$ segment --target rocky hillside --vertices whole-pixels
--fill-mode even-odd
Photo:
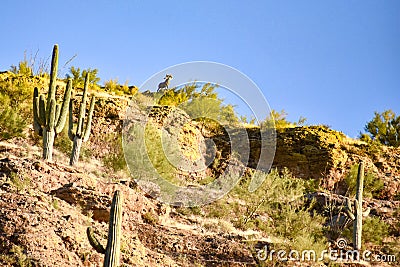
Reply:
[[[129,97],[112,95],[104,92],[96,92],[97,99],[94,113],[91,137],[82,149],[81,161],[74,167],[68,166],[68,156],[71,145],[64,131],[57,137],[54,162],[44,162],[41,158],[41,140],[34,134],[31,126],[25,130],[25,138],[17,137],[0,143],[0,265],[5,266],[102,266],[103,255],[95,251],[90,245],[86,235],[87,226],[92,226],[102,243],[106,243],[110,205],[113,192],[120,189],[124,197],[121,254],[121,266],[278,266],[279,262],[264,263],[257,259],[256,250],[266,244],[273,245],[287,242],[278,239],[265,229],[274,225],[268,213],[257,210],[259,204],[252,203],[251,196],[243,200],[238,193],[228,195],[213,205],[189,209],[171,207],[160,203],[140,189],[130,175],[125,165],[121,143],[121,135],[126,108],[131,105],[136,124],[144,121],[149,113],[154,125],[166,127],[171,136],[175,134],[180,137],[179,144],[188,161],[193,161],[202,156],[201,163],[207,165],[212,162],[203,172],[177,172],[174,181],[187,185],[198,185],[218,175],[225,166],[230,156],[229,139],[224,131],[207,131],[195,122],[188,122],[183,112],[170,123],[184,125],[178,133],[174,133],[174,124],[164,125],[165,119],[172,110],[167,107],[148,107],[152,96],[139,94],[133,97],[133,104]],[[327,202],[344,197],[349,189],[346,180],[353,166],[362,159],[366,164],[368,172],[373,173],[376,180],[381,180],[383,185],[370,198],[366,198],[364,206],[371,208],[371,214],[380,218],[390,226],[388,236],[379,247],[371,241],[365,241],[368,247],[381,253],[385,252],[385,244],[389,244],[391,254],[399,250],[398,222],[400,171],[400,149],[370,144],[349,138],[339,132],[319,126],[277,129],[277,142],[273,168],[284,175],[289,171],[295,178],[315,181],[313,187],[308,187],[308,196],[316,199],[320,206],[316,211],[326,217],[323,210]],[[250,126],[246,131],[251,149],[245,172],[252,173],[260,155],[260,128]],[[210,143],[215,152],[215,158],[207,158]],[[237,216],[238,211],[245,220],[244,226],[241,218],[228,220]],[[333,241],[328,238],[326,246],[334,246]],[[315,263],[305,262],[304,267]],[[325,226],[330,223],[327,217]]]

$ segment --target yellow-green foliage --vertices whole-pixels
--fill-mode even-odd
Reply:
[[[159,221],[158,217],[157,216],[157,215],[152,212],[146,212],[146,213],[142,215],[142,220],[143,218],[144,222],[154,225],[158,223]]]
[[[15,75],[11,73],[7,73],[0,77],[0,140],[3,140],[18,136],[23,136],[23,131],[32,120],[31,108],[32,102],[33,89],[35,86],[42,87],[46,82],[40,78],[36,77],[30,77],[23,75]]]
[[[10,98],[6,95],[0,93],[0,140],[6,140],[13,137],[23,136],[23,132],[27,125],[27,122],[25,118],[21,116],[20,112],[19,112],[18,108],[13,108],[10,103]]]
[[[384,182],[379,178],[372,172],[370,171],[366,171],[364,177],[364,188],[363,195],[366,197],[379,197],[380,194],[384,187]],[[358,165],[354,165],[351,169],[347,176],[345,177],[345,181],[348,187],[348,194],[353,197],[354,196],[356,192],[357,178],[358,169]]]
[[[397,116],[393,111],[389,109],[381,113],[375,112],[374,118],[366,124],[365,129],[369,134],[372,139],[377,140],[381,143],[385,145],[394,146],[396,147],[400,145],[400,116]],[[369,140],[365,135],[361,137],[365,140]]]
[[[175,177],[176,171],[175,167],[171,164],[166,156],[167,151],[166,153],[165,149],[170,145],[166,141],[162,140],[162,132],[155,126],[148,122],[145,129],[145,143],[148,154],[149,159],[157,172],[160,176],[169,181],[176,184],[179,184],[179,181]]]
[[[269,116],[262,122],[261,121],[261,126],[264,127],[270,128],[276,126],[274,127],[278,129],[281,128],[286,128],[291,127],[302,126],[306,122],[306,118],[302,117],[301,116],[297,122],[291,122],[287,120],[287,115],[288,115],[283,109],[279,112],[275,110],[272,109]]]
[[[172,89],[165,91],[157,103],[160,105],[176,106],[185,111],[191,118],[195,120],[209,123],[213,121],[222,124],[235,124],[239,122],[239,120],[235,113],[233,105],[223,105],[223,99],[219,98],[215,90],[218,86],[210,83],[200,84],[193,83],[184,86],[178,89]]]
[[[122,137],[121,133],[112,133],[104,137],[106,142],[108,143],[108,147],[109,147],[107,155],[103,158],[103,161],[104,165],[114,170],[115,171],[126,170],[126,164],[124,156],[124,152],[122,146]]]
[[[3,266],[10,266],[29,267],[34,266],[35,263],[32,258],[30,258],[27,254],[26,249],[20,246],[16,245],[11,245],[13,246],[9,249],[9,253],[5,253],[0,255],[0,264]]]
[[[374,245],[382,245],[385,238],[389,237],[389,225],[379,218],[380,217],[372,216],[370,217],[365,217],[367,218],[363,219],[362,235],[362,240],[363,244],[371,243]],[[344,230],[343,235],[350,240],[352,239],[353,228],[353,224],[349,228]]]
[[[10,69],[10,71],[14,73],[15,74],[23,75],[25,76],[29,76],[33,75],[33,71],[31,66],[29,64],[25,53],[24,58],[24,60],[20,61],[18,65],[19,66],[12,65]]]
[[[9,178],[12,183],[16,188],[19,191],[23,191],[27,189],[31,186],[31,182],[30,177],[22,173],[19,173],[11,172]]]
[[[118,79],[111,79],[107,81],[106,81],[104,85],[104,87],[105,91],[113,93],[117,95],[134,95],[138,92],[138,88],[136,86],[130,87],[128,86],[128,82],[125,82],[124,86],[118,83]]]
[[[312,212],[313,203],[308,203],[303,196],[306,191],[306,181],[294,177],[286,170],[279,174],[277,170],[272,170],[270,174],[266,174],[262,172],[256,172],[256,179],[266,178],[259,189],[252,193],[247,190],[251,180],[245,176],[238,184],[226,197],[211,204],[203,207],[205,216],[228,220],[236,226],[244,230],[250,229],[262,231],[272,238],[278,241],[274,245],[274,249],[287,248],[300,250],[305,249],[314,249],[317,253],[327,248],[327,243],[324,234],[324,229],[325,218]]]
[[[67,78],[72,78],[72,85],[75,89],[76,87],[80,88],[83,88],[86,75],[89,73],[89,84],[92,90],[93,89],[98,89],[98,85],[96,84],[101,80],[98,76],[98,69],[91,69],[89,68],[85,70],[81,70],[79,67],[77,68],[73,66],[69,68],[70,74],[66,74]]]
[[[287,243],[281,245],[296,249],[309,249],[313,248],[319,251],[326,249],[325,239],[323,233],[323,229],[324,217],[311,213],[310,209],[312,205],[307,203],[303,196],[305,191],[305,180],[294,178],[288,171],[284,171],[281,175],[274,169],[270,174],[257,173],[256,175],[265,176],[265,180],[262,186],[252,194],[246,192],[249,182],[245,180],[240,184],[242,185],[234,190],[236,195],[246,199],[246,214],[242,223],[245,224],[250,223],[263,225],[264,230],[273,236],[286,241]],[[264,221],[260,222],[259,217],[266,217]]]
[[[69,155],[72,149],[72,143],[68,136],[68,127],[67,123],[60,134],[58,134],[58,135],[54,142],[54,147],[56,148],[64,154],[67,155]]]

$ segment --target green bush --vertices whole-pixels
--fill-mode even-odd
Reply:
[[[68,134],[68,125],[66,124],[64,128],[60,134],[59,133],[56,139],[55,137],[54,146],[56,148],[64,154],[68,156],[69,156],[72,150],[72,141],[69,139]]]
[[[16,188],[19,192],[23,191],[27,189],[31,186],[31,180],[29,176],[25,174],[21,173],[11,172],[9,178],[12,183]]]
[[[383,240],[387,237],[389,236],[389,225],[383,221],[383,220],[378,217],[372,216],[374,217],[367,217],[363,222],[362,237],[365,242],[370,242],[378,245],[382,245]]]
[[[69,68],[70,74],[65,75],[68,78],[72,78],[72,85],[75,89],[76,87],[83,88],[84,86],[85,78],[87,73],[89,73],[89,85],[93,88],[91,89],[95,89],[99,88],[97,83],[101,80],[98,76],[98,69],[93,69],[87,68],[89,69],[81,70],[79,67],[77,68],[73,66]]]
[[[105,91],[113,93],[117,95],[127,95],[129,96],[134,95],[138,92],[138,88],[135,86],[128,86],[128,82],[122,85],[118,83],[118,79],[110,79],[104,83],[104,87]]]
[[[210,83],[192,83],[179,88],[172,89],[165,91],[157,103],[160,105],[176,106],[185,111],[189,116],[197,121],[204,122],[205,125],[210,123],[212,121],[222,124],[237,124],[239,120],[234,111],[234,106],[230,105],[223,105],[223,99],[220,98],[215,90],[218,86]]]
[[[264,232],[274,240],[274,249],[295,249],[299,250],[306,249],[313,249],[319,252],[327,248],[326,238],[324,237],[325,227],[324,228],[325,218],[312,212],[313,204],[308,201],[303,197],[306,191],[306,184],[304,180],[295,178],[285,169],[281,174],[277,170],[273,170],[268,174],[261,172],[255,172],[256,179],[260,179],[265,178],[264,182],[255,192],[251,193],[247,190],[250,183],[249,177],[244,177],[230,193],[224,198],[202,208],[207,217],[213,217],[228,220],[235,226],[243,230],[251,229]]]
[[[393,111],[389,109],[381,113],[375,112],[374,118],[366,124],[365,129],[373,140],[377,140],[381,143],[385,145],[394,146],[400,146],[400,116],[397,116]],[[360,136],[364,140],[368,140],[365,134]]]
[[[24,131],[27,127],[28,123],[31,123],[33,117],[32,110],[32,99],[34,87],[40,87],[44,85],[45,81],[39,78],[37,79],[24,75],[15,75],[11,73],[8,73],[4,80],[0,80],[0,140],[4,140],[20,136],[24,136]],[[24,70],[20,71],[24,73]]]
[[[284,242],[277,246],[300,250],[305,249],[313,249],[316,251],[321,251],[326,248],[326,241],[324,235],[324,225],[325,219],[321,216],[311,212],[313,204],[308,203],[304,197],[305,189],[305,181],[294,177],[286,170],[280,175],[275,169],[270,174],[266,175],[263,185],[255,192],[248,201],[248,211],[246,215],[250,222],[256,214],[265,216],[270,219],[265,223],[268,227],[263,226],[269,234],[281,240]]]
[[[377,245],[381,246],[385,238],[389,236],[389,225],[379,218],[380,217],[373,216],[367,217],[363,219],[362,234],[362,244],[368,243],[372,243],[373,245]],[[343,236],[345,236],[348,240],[352,240],[353,234],[353,225],[351,224],[349,228],[345,229],[343,232]]]
[[[146,212],[146,213],[142,215],[142,218],[144,222],[150,224],[154,225],[158,224],[159,220],[157,215],[152,212]]]
[[[29,76],[33,75],[33,70],[32,66],[30,66],[26,57],[26,55],[25,55],[23,60],[19,62],[18,66],[12,65],[10,69],[10,71],[16,74],[22,75]]]
[[[9,97],[1,93],[0,94],[0,141],[10,139],[10,138],[23,136],[24,131],[27,126],[26,118],[22,117],[19,109],[11,106]]]
[[[272,109],[269,116],[263,121],[262,121],[260,125],[261,127],[270,128],[274,127],[278,129],[281,128],[286,128],[299,126],[303,126],[307,119],[301,116],[297,122],[291,122],[287,120],[287,115],[286,111],[282,110],[279,112],[275,110]]]
[[[364,188],[363,195],[366,197],[379,197],[380,194],[384,187],[384,183],[381,179],[377,178],[375,174],[371,172],[367,171],[366,170],[364,177]],[[357,183],[358,165],[353,165],[355,166],[352,166],[350,171],[346,177],[345,178],[345,182],[348,187],[348,188],[347,192],[349,196],[355,196]]]
[[[115,171],[126,170],[126,165],[122,144],[122,137],[121,133],[112,133],[105,136],[105,140],[108,145],[109,149],[108,152],[109,152],[102,160],[104,165],[114,170]]]

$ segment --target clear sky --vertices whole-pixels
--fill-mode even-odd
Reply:
[[[7,0],[1,2],[0,17],[1,28],[0,55],[0,70],[5,70],[21,61],[26,50],[28,56],[39,51],[37,60],[49,58],[53,44],[58,43],[60,47],[60,71],[63,76],[71,65],[83,68],[97,68],[102,81],[117,77],[122,83],[128,80],[130,84],[140,85],[153,74],[172,65],[195,60],[219,62],[236,68],[251,78],[261,88],[272,109],[284,109],[289,115],[289,120],[296,120],[301,116],[307,117],[309,124],[326,124],[355,138],[375,112],[391,109],[400,115],[400,0],[355,1],[347,0],[325,1],[207,1],[147,1],[143,0],[119,1],[90,0],[72,1],[29,1]],[[77,55],[66,68],[62,65],[76,54]]]

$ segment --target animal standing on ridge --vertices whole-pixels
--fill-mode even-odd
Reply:
[[[169,83],[172,78],[173,80],[173,76],[171,74],[167,74],[164,79],[165,81],[160,83],[158,86],[157,92],[158,92],[163,89],[168,89]]]

